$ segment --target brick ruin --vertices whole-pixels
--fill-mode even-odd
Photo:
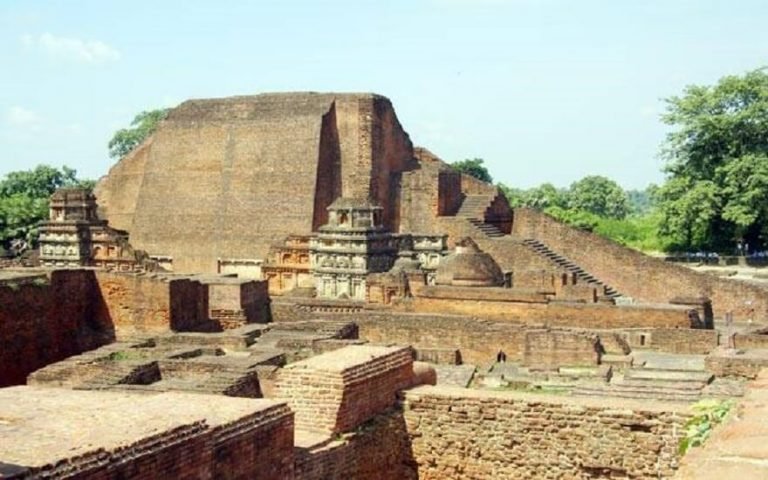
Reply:
[[[188,101],[173,109],[151,138],[112,167],[94,191],[64,190],[53,195],[50,219],[41,225],[41,268],[0,269],[0,387],[0,436],[15,440],[0,447],[0,477],[116,478],[199,477],[300,479],[351,478],[674,478],[680,459],[677,447],[694,402],[703,398],[740,398],[768,363],[768,289],[712,276],[646,256],[528,209],[511,209],[498,188],[457,172],[429,151],[412,145],[388,100],[380,95],[299,93]],[[28,436],[49,424],[55,449]],[[75,431],[89,440],[67,451],[64,431]],[[72,407],[58,415],[52,397]],[[28,412],[16,406],[26,398],[34,405]],[[127,419],[119,414],[134,404]]]

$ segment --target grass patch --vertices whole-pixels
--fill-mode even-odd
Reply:
[[[732,401],[709,400],[702,400],[691,406],[695,413],[695,415],[685,423],[685,437],[681,439],[679,446],[679,453],[683,456],[690,448],[702,445],[710,435],[714,427],[723,421],[734,404]]]

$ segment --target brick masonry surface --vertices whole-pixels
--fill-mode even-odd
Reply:
[[[288,365],[280,372],[276,387],[275,397],[285,399],[296,414],[296,424],[299,429],[329,434],[347,432],[395,404],[397,392],[410,385],[413,377],[413,357],[409,347],[348,346],[343,348]]]
[[[28,281],[14,280],[0,283],[0,387],[24,383],[27,374],[37,369],[70,356],[114,341],[114,327],[100,313],[97,297],[98,287],[93,272],[61,270],[52,272],[49,277],[38,275]]]
[[[99,479],[214,478],[283,480],[293,478],[293,415],[284,403],[266,400],[240,399],[193,394],[165,393],[155,395],[44,389],[35,387],[13,387],[0,390],[0,439],[0,457],[6,468],[11,465],[16,472],[7,478],[58,478]]]
[[[562,397],[505,392],[492,392],[442,387],[420,387],[406,392],[403,408],[406,425],[411,441],[412,455],[418,466],[418,476],[421,480],[501,478],[507,479],[620,478],[646,479],[671,478],[679,462],[678,444],[684,423],[690,415],[687,407],[658,403],[652,405],[631,401],[587,400]]]
[[[375,94],[291,93],[188,101],[173,109],[151,138],[112,167],[95,191],[102,215],[113,227],[130,231],[132,245],[153,254],[172,256],[175,272],[216,272],[217,258],[265,258],[270,246],[283,240],[289,234],[309,234],[321,221],[334,193],[351,197],[372,198],[383,207],[383,224],[398,232],[400,219],[399,181],[402,171],[415,169],[411,141],[400,125],[389,100]]]

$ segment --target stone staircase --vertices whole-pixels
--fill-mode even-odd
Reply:
[[[585,282],[604,286],[604,297],[615,298],[622,295],[614,288],[606,284],[592,275],[574,262],[555,252],[542,242],[538,240],[529,238],[522,241],[522,244],[527,246],[537,254],[547,259],[561,268],[571,273],[575,274],[578,279]]]
[[[74,388],[78,389],[95,390],[105,389],[120,384],[147,384],[161,377],[156,362],[138,361],[109,361],[100,364],[98,374],[86,379]]]
[[[457,217],[461,217],[477,219],[483,219],[485,216],[485,212],[495,198],[495,195],[466,195],[459,209],[456,214]]]
[[[490,238],[498,238],[503,237],[506,235],[495,226],[491,224],[485,223],[483,220],[475,218],[468,218],[468,220],[472,225],[484,235]]]
[[[592,383],[579,385],[572,390],[572,394],[577,396],[598,397],[612,397],[683,402],[694,402],[700,399],[703,389],[713,380],[713,375],[705,371],[693,370],[674,370],[650,368],[630,368],[625,373],[623,378],[615,379],[609,383]]]
[[[500,241],[511,241],[521,244],[539,256],[563,270],[574,274],[578,280],[585,283],[594,284],[602,288],[602,298],[610,301],[622,295],[616,289],[595,277],[574,262],[555,252],[542,242],[532,238],[520,240],[512,238],[495,226],[484,221],[486,211],[496,197],[493,195],[466,195],[462,204],[455,216],[466,220],[476,234],[481,248],[496,257],[503,245]]]

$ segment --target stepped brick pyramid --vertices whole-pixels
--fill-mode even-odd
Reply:
[[[327,221],[326,207],[339,196],[371,198],[383,207],[383,223],[396,232],[400,221],[395,188],[399,174],[416,167],[410,140],[399,124],[389,100],[374,94],[330,94],[296,93],[188,101],[173,109],[151,138],[115,165],[96,188],[102,216],[115,228],[129,230],[133,244],[153,254],[172,256],[177,271],[215,271],[217,258],[265,258],[270,245],[292,234],[308,234]]]

